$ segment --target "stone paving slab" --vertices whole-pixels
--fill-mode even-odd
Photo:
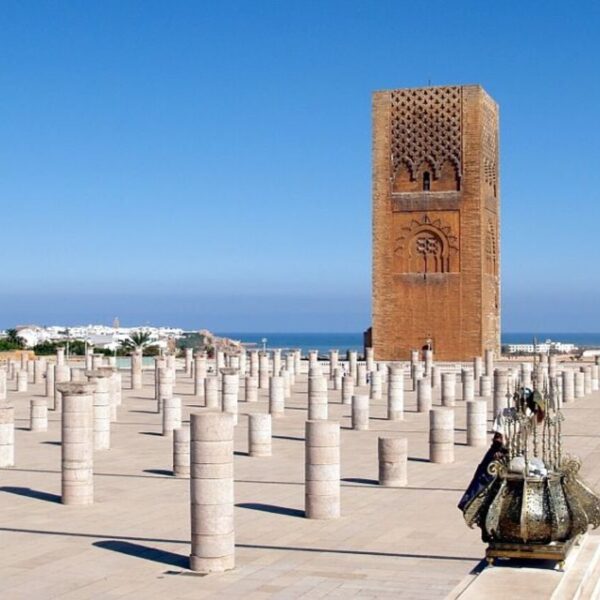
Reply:
[[[416,413],[414,392],[407,392],[405,421],[387,422],[385,400],[372,404],[370,431],[350,431],[350,407],[341,405],[339,392],[330,391],[330,418],[341,420],[342,518],[332,521],[304,520],[304,422],[306,418],[306,376],[300,377],[284,418],[273,420],[273,456],[267,459],[247,457],[247,412],[267,411],[267,395],[262,391],[258,404],[240,403],[240,420],[235,432],[236,570],[202,577],[187,570],[189,547],[189,482],[171,477],[171,440],[161,436],[161,417],[155,413],[153,374],[145,372],[143,390],[130,391],[128,374],[123,375],[124,391],[118,422],[112,425],[112,450],[95,452],[95,504],[84,508],[60,505],[60,417],[51,411],[48,433],[27,432],[29,400],[43,393],[43,387],[32,385],[28,393],[9,393],[16,406],[16,468],[0,470],[0,597],[7,600],[25,598],[317,598],[321,597],[400,598],[443,598],[482,560],[484,549],[477,530],[468,530],[456,505],[484,450],[465,446],[465,404],[457,400],[455,463],[447,466],[428,463],[428,415]],[[600,478],[600,394],[596,393],[566,407],[565,445],[584,459],[584,474],[594,487]],[[409,444],[409,479],[407,488],[395,489],[377,487],[377,436],[394,432],[406,436]],[[192,396],[192,381],[179,372],[176,391],[183,399],[185,420],[191,410],[203,410],[199,400]]]

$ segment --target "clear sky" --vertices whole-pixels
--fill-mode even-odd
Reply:
[[[481,83],[501,106],[501,149],[503,330],[600,331],[600,6],[599,2],[515,1],[312,1],[182,2],[127,1],[9,2],[0,3],[0,201],[2,229],[0,328],[20,323],[109,323],[118,315],[123,324],[151,323],[234,331],[362,331],[370,322],[371,232],[371,92],[377,89],[434,84]]]

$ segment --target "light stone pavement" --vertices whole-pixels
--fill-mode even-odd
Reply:
[[[48,432],[28,432],[30,399],[43,395],[44,384],[30,385],[27,393],[8,392],[16,407],[15,468],[0,470],[0,596],[3,600],[42,598],[321,598],[444,598],[468,572],[479,564],[485,550],[477,530],[468,530],[456,505],[485,449],[465,446],[465,408],[457,385],[455,464],[428,463],[428,415],[415,413],[415,393],[405,392],[406,413],[404,422],[386,421],[386,399],[371,403],[370,431],[350,431],[350,406],[340,404],[340,391],[329,391],[329,417],[341,423],[341,518],[329,521],[304,519],[304,426],[307,413],[307,375],[298,378],[283,418],[273,419],[273,456],[247,457],[247,413],[268,411],[268,393],[260,389],[258,403],[239,402],[240,418],[235,433],[236,568],[230,572],[202,576],[187,570],[190,541],[189,481],[172,477],[172,439],[161,437],[162,419],[155,411],[153,372],[145,371],[143,390],[130,390],[129,372],[123,375],[123,400],[117,423],[112,424],[111,449],[94,452],[95,505],[69,506],[60,505],[60,416],[50,411]],[[581,456],[587,481],[597,488],[600,481],[600,392],[566,406],[565,447]],[[377,437],[395,432],[408,439],[408,487],[384,488],[377,486]],[[192,396],[193,380],[179,370],[175,392],[182,398],[186,423],[191,411],[202,410],[200,400]],[[440,405],[440,391],[434,391],[434,406]],[[356,393],[368,393],[368,388],[357,388]]]

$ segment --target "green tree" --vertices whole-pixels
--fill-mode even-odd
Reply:
[[[121,346],[122,349],[127,352],[132,352],[138,350],[142,350],[143,353],[148,354],[153,353],[156,345],[152,342],[150,332],[136,331],[130,334],[129,338],[122,341]]]

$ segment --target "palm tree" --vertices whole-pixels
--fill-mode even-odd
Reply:
[[[121,346],[124,350],[129,351],[143,350],[153,345],[150,334],[151,333],[139,330],[131,333],[128,339],[126,339],[121,342]]]

